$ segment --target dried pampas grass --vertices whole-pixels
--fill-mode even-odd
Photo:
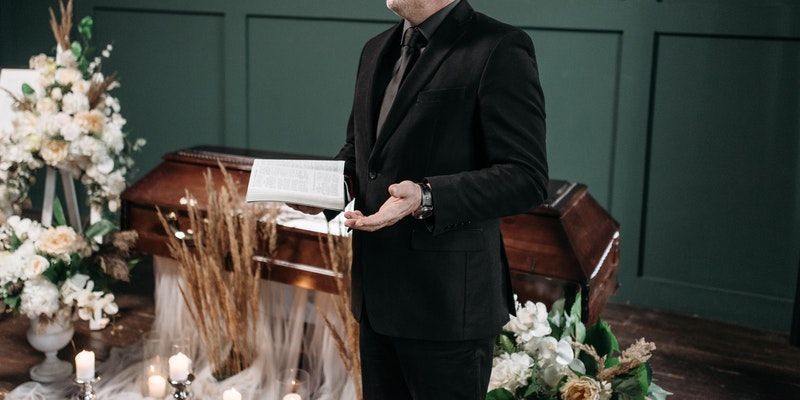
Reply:
[[[172,256],[180,265],[180,274],[184,281],[180,291],[197,326],[215,377],[219,380],[235,375],[251,365],[256,355],[257,323],[260,313],[261,270],[258,262],[253,261],[253,256],[260,253],[274,257],[276,246],[276,234],[275,219],[278,208],[262,204],[249,204],[244,202],[231,175],[219,164],[225,181],[221,188],[216,187],[208,170],[205,175],[205,186],[207,201],[205,212],[199,209],[196,201],[189,201],[187,208],[191,231],[185,241],[175,236],[170,225],[159,209],[159,217],[169,237],[168,245]],[[187,192],[187,198],[193,198]]]
[[[339,276],[336,280],[336,292],[333,297],[333,304],[335,309],[334,320],[323,312],[320,312],[336,344],[337,350],[346,369],[353,381],[356,395],[358,400],[362,400],[361,364],[359,348],[359,323],[355,320],[350,311],[351,295],[351,268],[353,256],[351,243],[353,238],[329,233],[324,240],[320,242],[321,252],[325,264]]]
[[[634,370],[651,358],[652,352],[656,350],[655,343],[645,341],[645,338],[641,338],[620,353],[618,364],[605,369],[606,356],[601,357],[593,346],[580,343],[573,343],[573,347],[586,352],[591,357],[595,360],[597,367],[597,372],[596,376],[598,380],[609,381],[615,377],[626,374]]]
[[[50,27],[57,43],[61,50],[66,50],[70,49],[70,33],[73,24],[72,20],[73,16],[73,0],[68,0],[66,7],[62,0],[59,0],[60,22],[58,20],[52,7],[49,8],[50,18]]]

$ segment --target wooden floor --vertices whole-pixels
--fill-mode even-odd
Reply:
[[[767,400],[800,399],[800,349],[789,346],[787,335],[758,331],[727,324],[643,309],[625,305],[609,305],[603,317],[610,322],[623,347],[641,336],[657,343],[658,349],[652,361],[656,381],[663,387],[673,392],[675,400],[696,400],[725,399],[736,400],[763,399]],[[93,348],[99,355],[110,346],[122,346],[136,341],[148,330],[153,318],[152,280],[148,281],[146,273],[141,273],[135,281],[147,283],[138,285],[137,290],[119,296],[120,316],[113,329],[91,333],[80,323],[75,338],[75,343],[62,351],[62,359],[71,359],[76,349]],[[27,379],[27,369],[42,357],[27,345],[25,334],[28,324],[24,318],[3,317],[0,321],[0,396]]]

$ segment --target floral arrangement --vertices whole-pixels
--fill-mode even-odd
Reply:
[[[123,131],[126,121],[120,113],[120,102],[109,93],[120,85],[115,74],[105,75],[102,70],[103,61],[109,58],[113,47],[109,44],[96,56],[91,44],[93,20],[88,16],[81,20],[77,28],[81,40],[71,41],[73,1],[69,0],[66,6],[61,2],[61,21],[57,22],[52,8],[50,24],[57,43],[55,57],[40,54],[31,58],[29,66],[38,73],[38,82],[24,83],[21,98],[14,97],[15,109],[10,130],[0,133],[0,154],[4,154],[0,162],[0,210],[7,214],[18,213],[20,205],[27,199],[29,189],[34,182],[35,170],[48,166],[68,171],[86,187],[89,204],[95,209],[115,212],[119,206],[119,197],[126,185],[126,176],[134,164],[132,155],[145,144],[143,138],[130,142]]]
[[[581,321],[581,300],[579,292],[569,312],[565,308],[565,300],[561,299],[555,302],[549,312],[544,304],[528,301],[524,305],[517,303],[516,313],[505,326],[502,334],[498,336],[489,387],[488,400],[513,400],[520,399],[543,400],[663,400],[670,394],[652,381],[652,371],[648,361],[657,346],[642,339],[620,352],[619,344],[607,323],[601,320],[587,329]]]
[[[115,280],[128,281],[129,271],[136,261],[127,261],[136,238],[136,233],[132,231],[118,231],[112,223],[104,219],[87,228],[85,235],[81,235],[66,224],[61,204],[56,200],[54,214],[58,226],[46,227],[35,221],[17,216],[10,216],[0,227],[0,298],[4,312],[18,312],[33,318],[52,320],[69,317],[74,313],[82,320],[88,321],[91,330],[102,330],[110,321],[109,316],[116,314],[118,310],[113,294],[108,291],[108,284]],[[104,237],[103,244],[98,244],[95,237]]]

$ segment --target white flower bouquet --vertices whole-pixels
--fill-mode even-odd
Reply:
[[[35,221],[17,216],[10,216],[0,227],[0,299],[6,312],[18,312],[32,318],[51,319],[68,316],[74,313],[81,319],[89,322],[90,330],[102,330],[110,321],[109,317],[117,313],[118,308],[108,287],[109,283],[115,280],[128,280],[128,274],[135,261],[126,261],[136,238],[136,232],[120,232],[109,220],[102,220],[88,228],[85,235],[80,235],[67,225],[59,202],[55,202],[54,217],[59,226],[45,227]],[[99,236],[105,239],[102,245],[91,239]]]
[[[57,44],[55,57],[40,54],[31,58],[29,66],[39,74],[38,82],[30,82],[22,85],[22,98],[15,98],[15,108],[11,128],[0,134],[0,210],[8,214],[17,213],[21,204],[27,199],[29,187],[34,183],[34,171],[44,166],[49,166],[70,172],[73,177],[85,185],[89,204],[97,210],[116,211],[120,205],[119,196],[126,186],[126,176],[134,165],[132,155],[144,145],[144,139],[129,141],[124,130],[126,121],[120,113],[120,103],[110,92],[120,86],[115,74],[107,75],[102,72],[103,61],[110,57],[113,48],[108,44],[97,56],[91,44],[93,20],[88,16],[82,19],[77,28],[81,40],[69,41],[72,27],[72,0],[65,6],[61,5],[61,23],[57,22],[51,11],[51,25]]]
[[[652,371],[648,362],[655,345],[641,339],[624,351],[620,351],[619,345],[608,324],[602,320],[587,329],[581,321],[581,300],[579,292],[569,312],[565,308],[565,300],[561,299],[555,302],[549,312],[543,303],[527,302],[523,305],[517,302],[516,316],[512,316],[497,340],[487,400],[516,400],[521,399],[544,400],[662,400],[671,394],[652,382]]]

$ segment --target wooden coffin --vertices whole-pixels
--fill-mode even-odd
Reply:
[[[514,288],[522,301],[530,299],[550,304],[559,297],[572,295],[580,290],[583,294],[584,320],[594,322],[617,286],[616,277],[618,262],[618,225],[589,194],[584,185],[554,180],[550,182],[550,196],[546,204],[527,213],[502,219],[502,227]],[[137,249],[141,253],[169,257],[165,232],[157,216],[156,206],[166,214],[172,214],[174,230],[179,231],[188,225],[185,209],[187,191],[195,197],[201,209],[205,203],[204,174],[210,168],[214,179],[221,183],[222,176],[217,163],[222,163],[238,182],[241,192],[245,192],[253,158],[315,158],[301,155],[204,146],[164,154],[163,162],[127,189],[122,196],[122,224],[125,229],[135,229],[139,234]],[[279,226],[278,236],[279,250],[276,259],[264,263],[263,274],[264,278],[309,289],[334,292],[336,275],[325,266],[320,251],[320,233]]]

